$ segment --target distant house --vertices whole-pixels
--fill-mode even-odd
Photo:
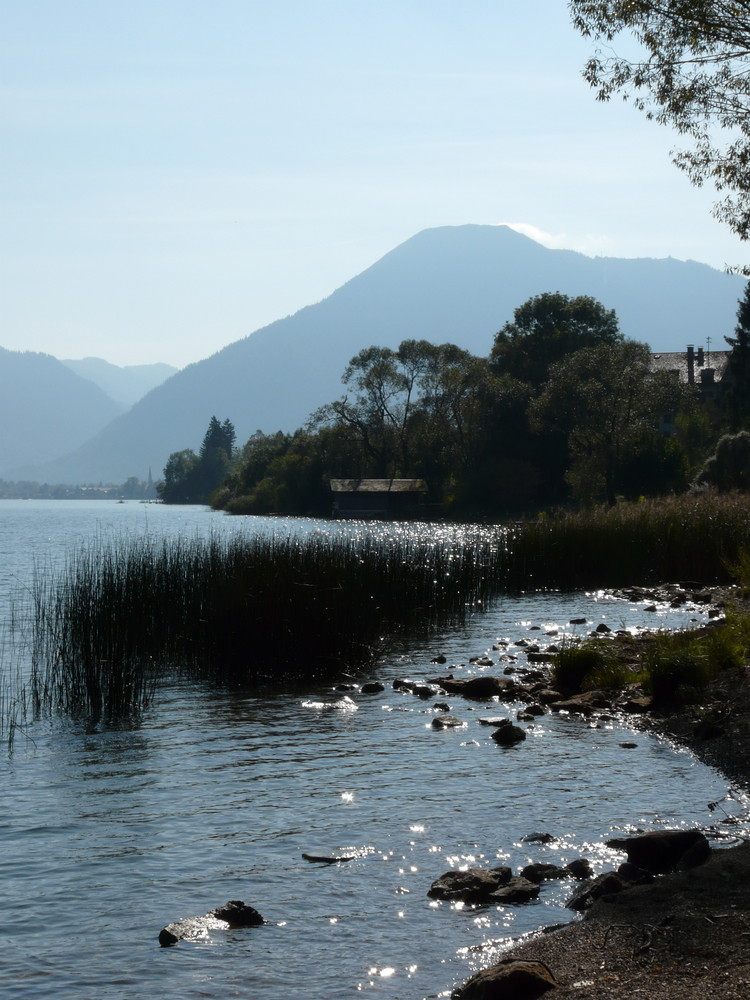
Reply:
[[[702,348],[695,349],[693,345],[688,345],[686,352],[664,352],[651,355],[651,367],[654,372],[664,371],[673,373],[682,383],[697,386],[706,398],[715,399],[719,396],[731,351],[707,351]]]
[[[330,486],[332,497],[332,513],[334,517],[354,519],[406,519],[418,517],[423,513],[428,492],[425,480],[417,479],[331,479]]]
[[[663,352],[651,355],[651,371],[656,372],[669,372],[683,384],[697,387],[703,400],[715,404],[720,398],[725,388],[725,377],[731,351],[710,351],[688,345],[686,352]],[[674,413],[661,417],[660,426],[661,432],[671,436],[675,432]]]

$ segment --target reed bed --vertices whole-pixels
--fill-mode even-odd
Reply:
[[[496,589],[498,532],[476,530],[468,533],[405,531],[334,536],[234,537],[162,542],[132,540],[120,545],[99,542],[78,552],[60,576],[38,583],[32,688],[36,713],[51,711],[117,717],[143,709],[161,678],[181,676],[235,687],[328,675],[369,664],[405,629],[426,629],[460,620],[468,608],[485,602]]]
[[[741,494],[719,495],[708,493],[634,503],[539,518],[516,527],[510,541],[505,585],[511,589],[590,589],[683,580],[698,581],[705,584],[730,582],[744,565],[750,569],[750,497]]]
[[[538,519],[508,529],[460,526],[370,525],[288,537],[251,535],[188,540],[127,539],[121,543],[99,540],[75,554],[61,573],[38,577],[32,601],[35,616],[30,695],[35,713],[59,712],[118,718],[142,710],[163,678],[182,677],[237,687],[334,675],[366,667],[402,637],[461,621],[466,613],[507,591],[592,589],[679,580],[727,582],[737,567],[750,567],[750,501],[747,497],[704,495],[633,504]]]

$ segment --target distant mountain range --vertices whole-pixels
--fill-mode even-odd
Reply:
[[[77,447],[96,429],[103,427],[124,410],[124,405],[116,403],[97,385],[75,373],[54,357],[40,353],[11,351],[0,347],[0,425],[4,429],[0,439],[0,476],[8,469],[30,461],[45,462]]]
[[[122,366],[116,366],[98,357],[89,357],[79,360],[63,360],[62,363],[79,375],[98,385],[106,394],[123,407],[130,407],[151,390],[159,385],[178,371],[176,367],[163,363]]]
[[[322,301],[274,323],[173,375],[73,452],[51,462],[15,470],[15,477],[70,483],[125,480],[130,474],[145,478],[150,467],[157,478],[171,452],[199,445],[211,415],[232,420],[240,444],[256,431],[295,430],[319,406],[341,395],[340,376],[350,357],[371,344],[394,347],[406,338],[423,338],[439,343],[451,341],[481,356],[489,352],[495,332],[512,316],[513,310],[531,296],[548,291],[592,295],[618,314],[622,331],[630,337],[649,343],[654,351],[682,351],[689,342],[702,347],[709,336],[717,350],[734,328],[738,301],[744,290],[744,279],[695,262],[666,259],[590,258],[574,251],[550,250],[505,226],[468,226],[427,229],[405,242]]]

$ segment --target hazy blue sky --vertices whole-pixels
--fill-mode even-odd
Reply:
[[[275,319],[321,299],[402,241],[426,227],[469,223],[523,223],[546,244],[605,255],[691,258],[718,266],[748,262],[746,249],[709,215],[714,192],[694,189],[668,159],[679,138],[620,103],[598,104],[579,74],[590,46],[570,27],[565,0],[530,0],[525,5],[483,0],[203,0],[0,0],[0,269],[1,347],[46,351],[60,357],[100,356],[120,365],[161,360],[180,365],[202,358]]]

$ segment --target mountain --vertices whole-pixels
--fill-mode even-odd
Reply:
[[[150,467],[158,477],[170,452],[199,445],[211,415],[232,420],[241,444],[258,428],[267,432],[296,429],[315,408],[341,395],[340,375],[353,354],[372,344],[395,347],[404,338],[422,338],[437,342],[452,341],[477,354],[487,355],[495,332],[512,316],[514,308],[531,296],[548,291],[591,295],[617,312],[624,334],[649,343],[654,351],[684,350],[688,342],[703,346],[709,335],[716,349],[723,345],[723,335],[733,332],[738,300],[744,292],[744,279],[689,260],[590,258],[576,252],[548,249],[507,227],[470,225],[426,230],[406,241],[322,301],[275,322],[170,377],[75,452],[30,473],[50,481],[73,482],[107,480],[122,482],[129,474],[145,478]]]
[[[0,424],[4,429],[0,442],[0,475],[23,462],[45,462],[80,445],[122,412],[123,407],[110,398],[97,386],[76,374],[52,356],[40,353],[11,351],[0,347]]]
[[[89,357],[79,360],[62,360],[63,364],[82,377],[89,379],[114,400],[126,407],[130,407],[152,389],[156,387],[179,370],[175,367],[163,363],[123,366],[117,366],[97,357]]]

